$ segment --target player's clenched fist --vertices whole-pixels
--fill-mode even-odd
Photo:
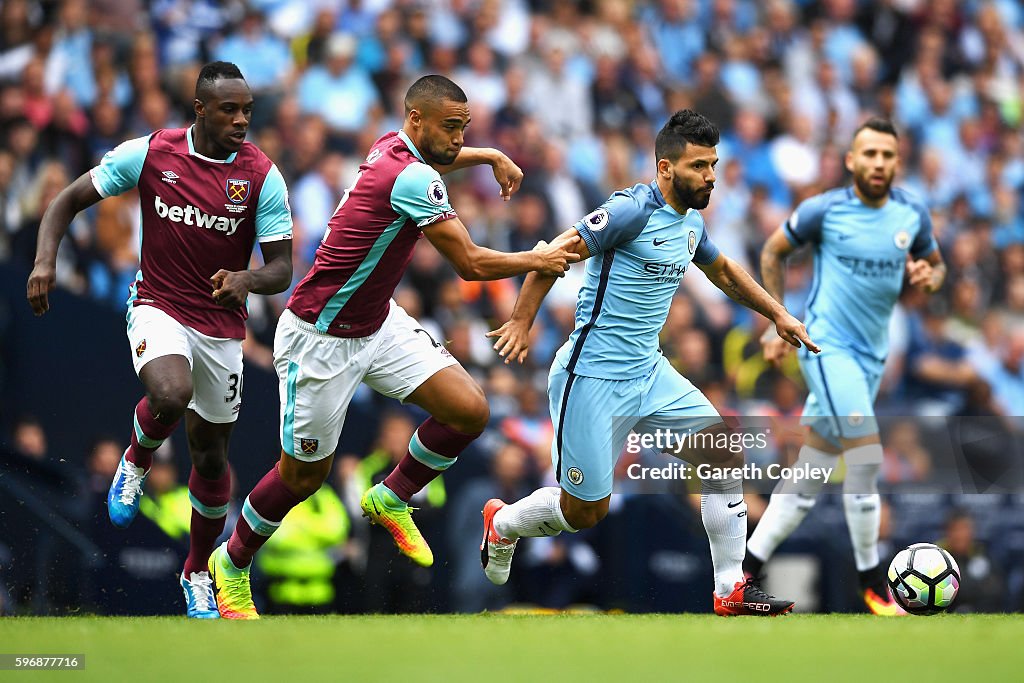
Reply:
[[[214,288],[212,296],[218,305],[228,309],[234,309],[244,305],[251,288],[251,276],[249,271],[234,272],[221,269],[210,278]]]
[[[767,329],[761,338],[764,359],[775,367],[779,367],[787,355],[795,348],[781,338],[774,329]]]
[[[931,264],[926,260],[922,259],[914,260],[908,255],[906,267],[907,278],[910,285],[926,293],[934,293],[937,288],[934,282],[934,272]]]
[[[36,265],[30,274],[27,284],[27,297],[35,315],[40,316],[44,314],[49,310],[48,293],[55,289],[55,267],[51,265]]]

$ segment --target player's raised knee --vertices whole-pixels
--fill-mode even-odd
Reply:
[[[737,447],[732,430],[722,422],[702,430],[697,435],[703,438],[695,439],[696,464],[704,463],[713,465],[718,468],[738,468],[744,465],[744,452],[741,447]]]
[[[155,386],[149,387],[149,401],[151,409],[156,417],[163,422],[180,418],[184,413],[193,395],[193,388],[191,383],[188,379],[168,378],[155,382]]]
[[[571,527],[577,530],[595,527],[607,514],[609,505],[609,497],[598,501],[584,501],[573,498],[567,500],[563,495],[562,504],[562,511],[566,521]]]
[[[297,496],[303,499],[307,498],[320,489],[329,474],[333,460],[333,456],[314,462],[302,462],[290,456],[283,455],[280,462],[279,471],[281,479],[290,490]]]
[[[452,405],[446,420],[438,416],[439,421],[446,423],[453,429],[466,434],[477,434],[483,431],[486,427],[490,417],[490,411],[488,403],[482,389],[474,382],[461,393],[455,405]]]

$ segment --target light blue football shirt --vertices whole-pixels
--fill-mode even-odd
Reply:
[[[657,183],[652,182],[616,192],[599,208],[582,219],[574,226],[587,244],[591,257],[586,263],[584,281],[579,293],[575,316],[575,329],[556,355],[556,361],[573,374],[608,379],[628,379],[646,376],[654,367],[660,355],[658,336],[665,322],[678,285],[692,262],[704,265],[712,263],[721,253],[708,237],[701,214],[692,208],[682,215],[666,203]]]
[[[814,245],[814,277],[806,308],[805,323],[809,336],[822,347],[837,346],[863,354],[882,362],[887,354],[889,320],[902,286],[908,253],[915,259],[924,258],[937,248],[927,207],[903,190],[892,188],[888,202],[877,209],[862,203],[851,187],[832,190],[809,198],[800,204],[783,226],[785,234],[792,245],[799,246],[810,243]]]

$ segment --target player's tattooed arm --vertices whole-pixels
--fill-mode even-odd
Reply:
[[[925,258],[914,260],[908,255],[906,271],[909,284],[929,294],[936,292],[940,289],[944,281],[946,273],[946,266],[941,256],[940,250],[936,248]]]
[[[774,322],[778,336],[794,347],[804,346],[816,353],[821,350],[808,336],[804,325],[789,313],[785,307],[777,301],[763,288],[738,264],[721,253],[716,260],[710,264],[698,264],[710,281],[735,301],[763,315]]]
[[[787,258],[794,250],[781,227],[768,239],[762,250],[760,259],[762,280],[766,291],[779,303],[783,303],[785,288],[785,271]]]
[[[290,285],[292,276],[292,241],[288,239],[260,243],[265,265],[255,270],[231,271],[221,269],[210,278],[213,287],[212,296],[219,306],[230,309],[236,309],[245,304],[248,293],[263,294],[274,294],[284,291]]]
[[[779,228],[767,241],[762,250],[760,259],[762,280],[765,289],[773,299],[780,304],[784,302],[785,284],[786,260],[795,249],[786,236],[783,229]],[[769,327],[760,338],[766,360],[775,366],[779,366],[785,357],[793,347],[780,337],[775,330]]]
[[[41,316],[49,310],[48,295],[56,286],[56,258],[59,245],[74,217],[81,211],[100,201],[101,196],[93,184],[90,173],[86,172],[58,194],[47,208],[40,223],[34,267],[27,282],[27,297],[35,315]]]
[[[527,276],[516,302],[510,320],[497,329],[485,335],[496,340],[493,347],[508,365],[513,359],[521,363],[527,358],[530,342],[530,331],[541,304],[556,280],[556,276],[542,274],[538,272],[531,272]],[[590,256],[589,249],[583,240],[579,239],[574,245],[575,252],[584,260]],[[560,235],[555,241],[578,238],[578,232],[574,227]],[[539,249],[548,246],[546,242],[542,241],[535,248]]]
[[[492,167],[495,179],[499,185],[501,197],[507,201],[519,189],[524,176],[523,172],[509,157],[499,150],[491,148],[485,148],[463,147],[453,163],[445,166],[434,165],[437,171],[443,175],[464,168],[476,165],[488,164]]]

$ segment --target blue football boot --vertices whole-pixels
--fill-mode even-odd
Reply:
[[[128,462],[125,457],[127,450],[122,457],[107,496],[108,515],[112,523],[119,528],[127,528],[137,515],[143,493],[143,486],[149,472]]]
[[[216,619],[220,618],[214,594],[212,580],[208,571],[192,572],[187,579],[183,572],[179,581],[184,593],[187,607],[187,614],[188,618],[205,619]]]

